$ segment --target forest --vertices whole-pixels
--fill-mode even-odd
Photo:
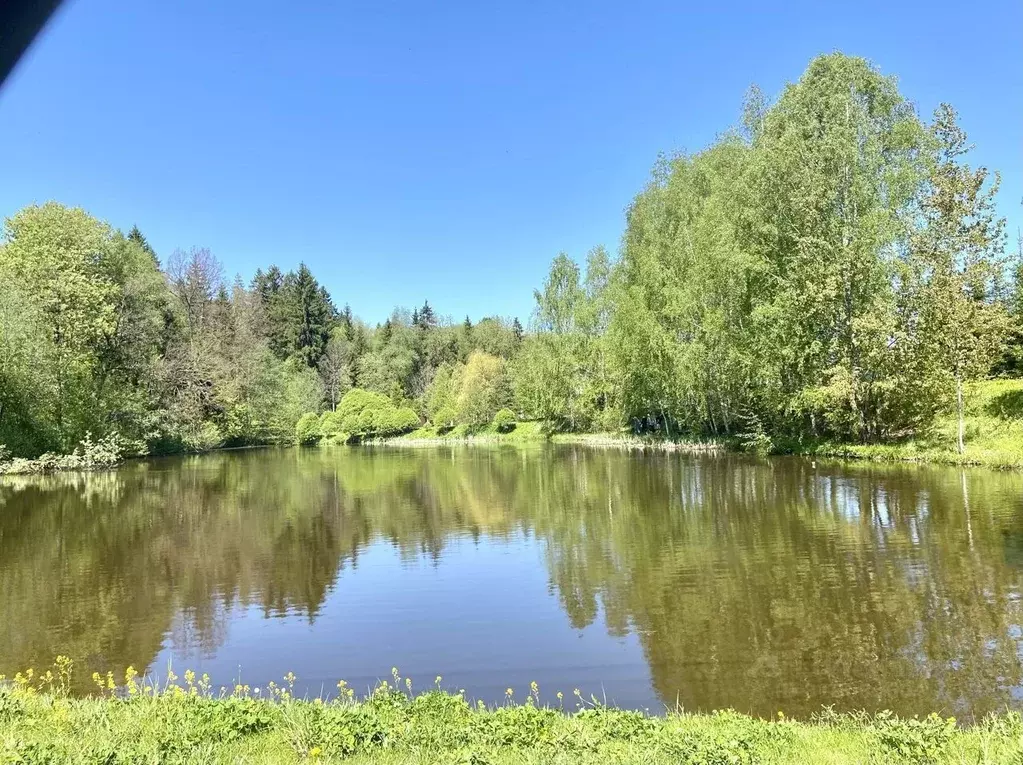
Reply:
[[[771,103],[754,87],[746,94],[741,121],[700,152],[663,155],[628,208],[617,254],[596,246],[581,263],[564,253],[556,255],[525,325],[517,318],[451,319],[426,302],[371,327],[324,287],[304,264],[287,273],[271,263],[248,280],[227,278],[215,255],[202,247],[157,254],[137,227],[124,234],[80,209],[53,202],[29,206],[5,220],[0,247],[0,454],[26,457],[71,451],[85,439],[113,439],[132,454],[201,451],[228,446],[359,439],[408,432],[423,425],[470,430],[541,420],[546,431],[642,432],[673,439],[718,438],[757,448],[823,439],[878,444],[925,431],[942,415],[963,414],[964,386],[975,379],[1017,373],[1023,327],[1023,274],[996,209],[998,173],[968,164],[970,145],[953,108],[944,103],[925,119],[894,81],[863,59],[835,53],[819,57]]]

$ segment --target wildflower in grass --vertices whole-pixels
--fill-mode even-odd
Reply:
[[[322,748],[318,746],[314,746],[309,752],[310,758],[318,758],[322,753]]]
[[[60,689],[62,693],[68,693],[70,686],[70,679],[73,667],[73,662],[69,657],[62,655],[58,655],[55,660],[55,664],[60,680]],[[2,676],[0,676],[0,682],[2,682]]]
[[[138,674],[133,666],[130,665],[126,668],[124,677],[125,681],[125,685],[130,695],[136,695],[138,691],[136,680]]]
[[[442,681],[442,677],[443,676],[439,675],[435,677],[435,683],[438,688],[440,687]]]

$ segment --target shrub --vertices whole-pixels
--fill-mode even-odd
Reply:
[[[397,433],[404,433],[416,429],[420,424],[420,419],[418,414],[410,407],[403,407],[396,410],[394,420]]]
[[[515,428],[516,424],[516,418],[514,414],[511,410],[505,408],[498,411],[495,415],[493,421],[493,425],[496,430],[500,432],[508,432]]]
[[[346,393],[339,403],[335,413],[339,421],[341,431],[357,438],[376,435],[378,424],[384,424],[383,415],[395,407],[390,399],[382,394],[355,388]]]
[[[329,411],[322,414],[319,421],[319,431],[322,438],[331,438],[337,436],[342,433],[341,419],[337,412],[333,411]]]
[[[296,442],[299,444],[312,444],[317,442],[321,436],[319,425],[319,417],[314,413],[309,412],[302,415],[296,425]]]
[[[933,713],[922,719],[915,718],[901,719],[883,711],[876,718],[874,722],[882,747],[890,754],[895,756],[899,761],[923,765],[939,760],[945,752],[956,731],[955,718],[943,718]]]
[[[216,424],[207,421],[202,423],[199,427],[185,434],[183,440],[186,450],[197,452],[211,451],[224,444],[224,437],[220,429]]]
[[[440,429],[449,429],[454,426],[457,418],[457,414],[453,406],[447,405],[438,410],[433,416],[432,421],[435,426]]]
[[[395,435],[409,431],[419,426],[420,422],[418,414],[409,407],[397,408],[389,398],[379,393],[352,388],[341,400],[336,411],[324,419],[321,428],[321,433],[326,436],[342,433],[351,438],[358,439],[375,436]]]
[[[95,470],[113,467],[121,463],[127,453],[146,454],[145,444],[122,439],[117,433],[112,433],[94,442],[90,433],[86,433],[85,437],[72,453],[63,455],[48,453],[42,454],[36,459],[17,458],[7,461],[4,457],[3,448],[0,446],[0,474],[36,473],[81,470]]]

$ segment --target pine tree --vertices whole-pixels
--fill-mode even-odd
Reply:
[[[413,321],[425,330],[436,326],[437,320],[434,312],[428,301],[424,301],[422,308],[418,312],[418,322]]]
[[[257,270],[252,282],[252,290],[258,298],[266,329],[268,346],[277,357],[283,359],[287,358],[291,347],[287,324],[287,312],[283,293],[285,277],[276,265],[271,265],[267,271]]]
[[[524,330],[517,316],[513,319],[512,328],[513,332],[516,342],[522,342],[524,335]]]
[[[335,319],[336,313],[328,292],[316,280],[306,265],[302,263],[295,275],[289,274],[286,280],[286,299],[291,323],[292,353],[310,367],[316,367],[326,348]]]
[[[152,257],[155,265],[159,266],[159,260],[154,250],[140,230],[137,226],[134,224],[127,237],[128,240],[138,245],[141,249]]]

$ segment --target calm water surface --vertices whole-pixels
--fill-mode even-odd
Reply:
[[[330,692],[341,677],[362,691],[396,666],[422,688],[442,674],[445,686],[494,703],[511,686],[520,698],[536,679],[546,700],[575,688],[621,705],[660,711],[677,703],[695,711],[727,707],[762,715],[809,715],[827,703],[838,709],[890,709],[909,714],[938,710],[968,719],[995,709],[1023,706],[1021,585],[1023,581],[1023,475],[979,470],[655,454],[550,447],[406,450],[391,448],[257,450],[134,463],[112,473],[0,479],[0,673],[49,663],[60,652],[76,659],[83,690],[92,670],[136,668],[208,671],[216,683],[262,685],[294,670],[301,693]]]

